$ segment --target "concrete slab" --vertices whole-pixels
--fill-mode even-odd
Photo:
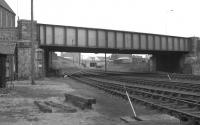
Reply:
[[[82,109],[92,109],[92,104],[95,104],[96,103],[96,99],[81,95],[77,94],[75,94],[65,93],[65,100],[66,102],[70,102],[74,105]]]

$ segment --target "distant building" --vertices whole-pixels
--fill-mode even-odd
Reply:
[[[139,55],[125,54],[112,54],[111,57],[111,61],[112,59],[113,63],[131,63],[135,64],[142,63],[147,63],[148,62],[148,58],[143,58],[143,56]],[[147,57],[146,55],[145,57]]]
[[[113,60],[115,60],[119,58],[124,57],[132,58],[132,55],[130,54],[112,54],[110,59]]]
[[[136,64],[143,63],[147,63],[148,62],[148,58],[143,58],[142,56],[132,55],[132,63]]]
[[[131,63],[132,61],[132,55],[130,54],[112,54],[110,60],[114,61],[112,62],[115,63]]]
[[[61,55],[61,57],[63,57],[71,60],[75,63],[80,63],[80,59],[81,59],[80,53],[76,53],[66,52],[62,52]]]
[[[0,0],[0,28],[9,28],[13,27],[11,28],[15,27],[15,15],[16,15],[12,9],[10,7],[4,0]]]
[[[121,57],[119,58],[115,60],[114,59],[114,63],[131,63],[132,62],[132,58],[126,57]]]

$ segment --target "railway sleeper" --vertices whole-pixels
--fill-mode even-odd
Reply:
[[[168,104],[173,105],[171,104],[176,105],[172,107],[177,107],[175,108],[182,106],[189,108],[193,108],[197,106],[195,105],[187,104],[181,101],[177,101],[169,99],[158,97],[160,96],[154,96],[150,99],[154,99],[157,103],[157,101],[161,101],[159,102],[163,105],[170,105]],[[197,109],[199,109],[198,107]]]
[[[174,91],[170,92],[172,91],[167,92],[164,90],[162,91],[158,89],[153,90],[155,89],[149,89],[148,91],[148,87],[146,90],[146,88],[142,89],[142,88],[139,90],[143,90],[148,92],[160,94],[165,95],[167,95],[171,97],[176,97],[180,98],[184,100],[195,102],[199,102],[198,101],[200,97],[200,96],[196,95],[189,95],[181,93],[173,92]],[[129,87],[134,89],[134,87],[131,86]],[[195,100],[197,101],[194,101]]]
[[[199,103],[199,100],[200,96],[199,96],[195,95],[197,96],[193,95],[188,95],[180,93],[169,92],[165,93],[165,91],[161,92],[160,93],[160,89],[158,93],[157,90],[153,91],[153,90],[150,92],[162,95],[169,95],[167,96],[171,97],[175,98],[173,97],[179,98],[183,100],[194,102]]]
[[[173,89],[183,90],[182,91],[185,90],[183,91],[187,91],[200,92],[200,90],[196,88],[190,88],[190,83],[189,86],[185,86],[181,85],[181,86],[177,83],[178,84],[172,83],[174,84],[170,83],[172,82],[166,83],[167,82],[161,83],[155,81],[151,83],[152,82],[146,81],[146,84],[145,82],[137,81],[138,82],[136,83],[136,81],[130,80],[126,80],[126,82],[132,83],[138,84],[142,85],[140,84],[154,86],[166,88]],[[123,80],[119,79],[121,80],[119,81],[125,81]],[[118,78],[117,80],[119,80]]]
[[[200,111],[196,111],[196,109],[194,108],[181,108],[183,109],[179,109],[182,111],[192,113],[190,114],[200,113]]]
[[[163,97],[159,95],[151,95],[147,93],[142,93],[144,94],[141,93],[140,95],[143,95],[144,98],[151,98],[151,99],[163,101],[168,102],[173,102],[177,104],[178,105],[182,105],[186,103],[187,103],[188,107],[192,107],[196,106],[196,105],[188,103],[186,102],[188,101],[182,101],[184,100],[179,101],[181,100],[176,100],[173,98]]]
[[[183,93],[180,91],[180,93],[172,91],[161,90],[157,88],[156,89],[146,88],[141,87],[141,89],[139,90],[143,90],[149,92],[150,90],[150,92],[159,94],[168,95],[172,97],[178,97],[187,98],[191,98],[195,100],[199,100],[200,98],[200,96],[199,95],[195,95],[191,93],[190,95]],[[127,86],[130,88],[134,88],[132,89],[136,88],[140,88],[140,87],[131,86]],[[189,100],[191,99],[186,99]]]
[[[187,107],[189,106],[183,105],[171,105],[170,108],[179,109],[177,110],[188,109],[192,109]]]
[[[170,114],[170,115],[180,118],[177,116],[181,116],[185,114],[182,113],[177,111],[174,112],[171,108],[167,108],[171,105],[173,104],[169,104],[167,105],[165,104],[163,108],[162,106],[164,105],[160,106],[158,105],[160,104],[154,105],[155,104],[150,104],[151,108],[152,109],[156,109],[160,111],[167,113],[165,114]]]
[[[171,109],[166,108],[169,107],[172,105],[174,105],[174,103],[168,103],[167,105],[165,101],[164,106],[163,103],[158,103],[160,104],[156,103],[159,105],[161,105],[165,107],[163,107],[157,106],[153,104],[149,106],[152,108],[150,109],[155,109],[159,110],[168,114],[172,114],[171,115],[177,117],[183,115],[183,114],[178,112],[178,113],[171,111]],[[153,101],[149,101],[147,102],[151,102]],[[155,101],[154,103],[156,104]],[[150,104],[145,104],[148,105]],[[173,112],[174,113],[172,113],[172,112]]]
[[[144,96],[142,97],[152,98],[150,99],[159,100],[166,100],[168,102],[176,102],[174,103],[181,105],[179,104],[183,104],[187,102],[183,101],[176,100],[172,98],[167,97],[158,95],[157,94],[153,94],[149,93],[151,94],[147,93],[143,93],[145,94],[140,94]]]

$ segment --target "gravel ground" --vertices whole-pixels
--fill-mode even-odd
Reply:
[[[99,113],[94,110],[81,110],[78,108],[64,102],[63,103],[64,97],[64,93],[76,91],[76,90],[71,88],[70,86],[65,83],[57,81],[50,79],[47,79],[43,80],[37,81],[37,85],[30,85],[30,81],[15,81],[14,83],[15,85],[14,89],[10,90],[8,94],[1,94],[0,103],[0,125],[56,125],[54,124],[61,125],[125,125],[125,123],[118,123],[115,121]],[[55,101],[77,109],[77,112],[73,113],[61,112],[46,113],[42,113],[34,103],[32,103],[36,100],[46,100]]]
[[[146,121],[139,122],[127,123],[119,119],[124,116],[131,116],[132,114],[129,104],[125,101],[113,96],[107,94],[102,91],[96,89],[91,87],[84,84],[79,83],[67,78],[51,78],[37,81],[37,85],[30,85],[30,81],[14,81],[15,86],[14,89],[10,90],[8,94],[0,94],[0,125],[56,125],[54,124],[61,125],[129,125],[127,124],[136,125],[178,125],[179,123],[176,119],[166,116],[159,114],[156,112],[139,105],[134,105],[137,114],[142,117]],[[93,105],[93,110],[81,110],[69,104],[63,102],[64,98],[64,93],[77,93],[83,95],[92,97],[97,100],[97,104]],[[59,102],[77,109],[77,112],[73,113],[61,112],[54,111],[53,113],[43,113],[32,103],[36,100],[50,100]]]

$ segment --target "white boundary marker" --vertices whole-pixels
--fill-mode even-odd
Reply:
[[[129,101],[131,107],[135,118],[137,117],[135,110],[131,101],[128,93],[126,89],[125,85],[124,83],[124,88],[126,92],[127,97]]]

